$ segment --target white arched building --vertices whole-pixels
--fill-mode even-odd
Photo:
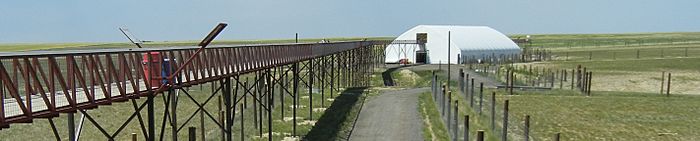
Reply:
[[[464,63],[465,60],[485,60],[502,58],[505,56],[514,56],[521,53],[521,48],[509,38],[503,34],[489,27],[483,26],[463,26],[441,25],[419,25],[405,32],[396,38],[395,41],[402,40],[421,40],[425,41],[425,45],[418,45],[392,44],[388,46],[385,51],[385,63],[396,63],[402,59],[406,59],[410,62],[415,63],[420,63],[435,64],[439,63],[446,64],[448,61],[448,32],[450,32],[450,44],[449,49],[450,55],[450,63],[455,64],[458,62],[458,58],[461,54],[460,63]]]

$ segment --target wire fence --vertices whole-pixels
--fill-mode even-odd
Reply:
[[[466,81],[467,75],[460,75],[457,85],[458,91],[450,93],[449,90],[445,90],[445,85],[441,85],[445,80],[438,79],[437,75],[433,74],[431,82],[431,86],[434,100],[444,124],[448,131],[451,140],[463,140],[477,136],[477,130],[484,130],[489,133],[498,140],[526,140],[531,141],[538,140],[536,134],[530,131],[531,127],[525,123],[530,123],[526,120],[527,115],[518,115],[510,113],[507,104],[508,98],[502,95],[499,95],[494,92],[488,93],[483,89],[483,82],[478,82]],[[473,125],[478,124],[487,125],[485,129],[470,129],[469,125]],[[466,120],[467,113],[473,113],[470,115],[472,121]],[[482,123],[473,123],[473,121],[478,121]],[[464,108],[459,110],[456,108]],[[464,122],[472,122],[467,124]]]

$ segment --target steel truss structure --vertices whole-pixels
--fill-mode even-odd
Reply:
[[[107,49],[80,51],[39,51],[8,53],[0,53],[0,97],[0,129],[9,128],[12,123],[29,123],[36,119],[48,119],[56,139],[61,139],[53,120],[61,113],[68,113],[68,121],[74,121],[74,113],[79,112],[103,134],[106,139],[114,140],[130,122],[138,122],[141,130],[142,137],[148,140],[164,139],[166,124],[171,130],[172,140],[176,140],[184,127],[196,116],[210,119],[222,132],[225,140],[233,140],[234,119],[240,118],[240,128],[243,129],[243,115],[236,115],[236,110],[242,111],[250,106],[255,109],[255,125],[259,136],[263,136],[263,121],[266,120],[268,140],[272,140],[272,110],[276,105],[284,107],[284,100],[293,100],[293,135],[297,136],[296,121],[301,90],[307,89],[308,93],[318,92],[323,97],[329,94],[330,98],[342,88],[369,86],[373,68],[384,65],[384,49],[392,41],[354,41],[352,42],[284,44],[230,46],[216,46],[207,48],[197,55],[197,47],[140,48],[132,49]],[[130,102],[134,111],[114,132],[109,132],[86,111],[116,102]],[[190,87],[207,83],[218,84],[205,101],[198,101],[186,90]],[[199,107],[194,113],[177,113],[180,92]],[[221,96],[223,107],[218,111],[209,111],[204,108],[216,96]],[[69,140],[77,140],[79,136],[73,122],[69,122]],[[163,99],[164,105],[155,105],[153,101],[159,94]],[[177,117],[183,114],[189,118],[183,123],[177,123]],[[175,79],[168,79],[159,73],[174,73]],[[164,109],[162,115],[154,112],[156,107]],[[402,41],[401,44],[416,44],[416,41]],[[252,105],[243,104],[251,97]],[[140,103],[135,100],[146,97],[145,101]],[[192,58],[192,65],[185,62],[188,58]],[[162,116],[162,121],[156,121],[155,116]],[[160,130],[155,126],[157,122],[161,122]],[[313,107],[313,100],[309,100],[308,106]],[[313,108],[309,108],[309,115],[313,115]],[[279,113],[283,118],[285,114],[282,109]],[[145,108],[147,115],[140,114]],[[322,107],[326,104],[321,100]],[[244,130],[239,134],[245,134]]]

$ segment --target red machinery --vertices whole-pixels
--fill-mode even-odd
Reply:
[[[149,53],[143,55],[143,60],[142,62],[145,75],[146,76],[145,81],[149,83],[152,88],[157,88],[161,86],[162,85],[161,81],[163,78],[161,72],[162,74],[161,65],[161,61],[162,59],[159,52],[147,52]]]

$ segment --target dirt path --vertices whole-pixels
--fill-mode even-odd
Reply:
[[[465,67],[461,65],[452,65],[450,71],[451,75],[451,79],[455,81],[458,81],[459,77],[459,70],[460,68],[464,68],[465,72],[470,74],[470,77],[473,77],[477,85],[479,82],[483,82],[485,87],[494,88],[498,85],[502,85],[501,83],[491,78],[489,78],[479,75],[475,72],[469,70]],[[447,70],[447,65],[443,65],[441,66],[433,64],[427,64],[425,65],[419,65],[406,67],[403,69],[415,70],[413,71],[422,70],[434,70],[441,69],[445,71]],[[388,66],[386,67],[396,67],[394,66],[386,65]]]
[[[414,89],[410,89],[385,92],[366,102],[361,111],[353,133],[350,137],[349,140],[366,141],[391,141],[395,140],[404,141],[418,141],[423,140],[422,132],[423,122],[417,108],[418,104],[418,95],[423,92],[429,91],[429,88],[418,88]]]

